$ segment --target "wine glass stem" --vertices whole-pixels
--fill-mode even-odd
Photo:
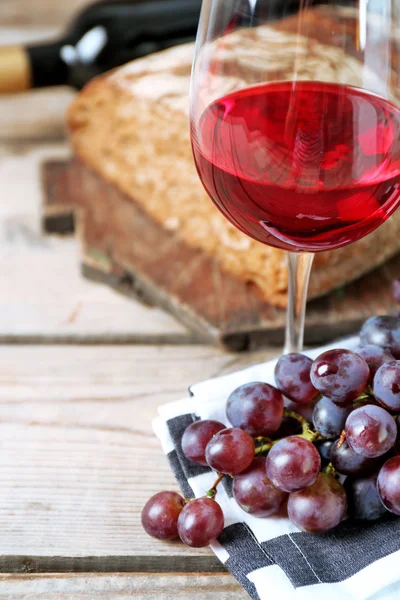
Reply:
[[[297,352],[301,352],[303,348],[304,329],[306,305],[309,279],[314,256],[312,253],[292,253],[288,252],[288,300],[285,343],[284,353]]]

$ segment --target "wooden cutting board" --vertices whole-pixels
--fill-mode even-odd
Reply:
[[[43,228],[47,233],[70,234],[75,230],[81,241],[82,251],[82,272],[86,277],[107,284],[124,293],[165,308],[193,331],[200,340],[221,344],[231,350],[240,350],[275,344],[282,345],[285,322],[285,311],[272,306],[266,302],[255,286],[251,286],[222,270],[218,262],[201,251],[189,248],[174,234],[165,230],[151,219],[141,208],[86,167],[77,162],[50,161],[43,164]],[[366,318],[372,315],[396,312],[397,308],[392,297],[392,280],[400,274],[400,254],[379,269],[326,297],[310,302],[307,311],[305,341],[309,344],[321,343],[338,336],[354,332]]]

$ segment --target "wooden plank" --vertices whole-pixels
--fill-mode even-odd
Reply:
[[[58,0],[28,0],[1,0],[1,6],[0,11],[1,21],[3,26],[7,25],[11,26],[20,25],[56,25],[65,26],[69,21],[74,13],[86,5],[90,3],[90,0],[70,0],[67,2],[61,2]]]
[[[65,143],[39,145],[21,142],[0,146],[0,250],[0,341],[15,342],[25,341],[86,342],[124,343],[129,342],[152,343],[189,341],[192,337],[185,328],[160,309],[148,307],[134,300],[125,298],[106,287],[93,284],[82,277],[79,270],[79,254],[76,242],[70,239],[54,238],[49,239],[42,236],[40,222],[41,191],[40,184],[40,164],[46,158],[64,158],[70,153]]]
[[[177,573],[167,575],[154,573],[150,575],[140,573],[133,575],[125,575],[115,574],[111,576],[101,575],[86,575],[82,576],[68,575],[33,575],[19,576],[7,575],[0,577],[0,600],[32,600],[36,598],[43,600],[65,600],[70,597],[76,600],[100,600],[104,599],[127,600],[131,598],[151,600],[187,600],[192,597],[198,600],[248,600],[249,596],[229,573],[220,573],[216,575],[208,573],[185,574]]]
[[[158,405],[184,397],[190,384],[207,377],[219,375],[265,358],[265,354],[232,355],[202,346],[128,347],[46,346],[0,346],[0,532],[0,572],[118,571],[219,571],[223,568],[208,549],[189,549],[178,543],[161,543],[147,536],[141,528],[140,512],[148,497],[163,489],[176,489],[176,483],[150,426]]]

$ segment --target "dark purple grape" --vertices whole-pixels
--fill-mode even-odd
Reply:
[[[372,317],[365,322],[361,330],[360,335],[361,344],[366,345],[370,344],[379,346],[388,349],[396,359],[400,359],[400,318],[392,316],[375,316],[377,317]]]
[[[400,412],[400,360],[396,360],[382,365],[375,374],[373,385],[373,390],[376,398],[383,406],[392,411]]]
[[[380,498],[387,510],[397,515],[400,515],[400,456],[395,456],[386,462],[381,469],[378,476],[377,485],[378,491]]]
[[[312,443],[302,438],[293,436],[281,440],[272,447],[267,457],[266,472],[268,477],[275,487],[285,492],[290,492],[298,490],[311,485],[315,482],[321,467],[321,459],[318,451]]]
[[[275,370],[275,381],[277,387],[284,396],[297,403],[307,404],[313,400],[318,394],[318,392],[311,383],[310,374],[312,364],[312,360],[308,357],[300,353],[292,353],[281,356],[276,365]]]
[[[346,493],[343,486],[333,476],[321,472],[315,482],[312,486],[290,494],[288,502],[288,515],[292,523],[302,530],[311,533],[323,533],[337,526],[343,519],[346,511],[347,505]]]
[[[316,442],[315,445],[320,455],[322,460],[329,463],[331,459],[330,458],[332,448],[336,442],[338,440],[324,440],[322,441]]]
[[[241,429],[237,428],[225,429],[219,432],[211,439],[206,448],[206,456],[207,464],[213,469],[221,473],[233,475],[237,474],[248,468],[254,459],[255,447],[253,438],[247,433]]]
[[[357,479],[347,478],[344,484],[348,500],[348,513],[350,517],[363,520],[376,520],[385,514],[386,510],[380,499],[377,488],[377,472],[367,477]]]
[[[191,501],[185,506],[180,515],[178,521],[178,530],[179,536],[183,543],[189,546],[198,548],[207,546],[220,535],[224,527],[224,517],[220,506],[214,499],[208,498],[200,498]]]
[[[400,278],[396,278],[393,282],[392,286],[393,296],[396,302],[400,303]]]
[[[368,383],[372,385],[375,374],[379,368],[384,364],[391,361],[395,360],[393,356],[387,349],[374,345],[369,344],[365,346],[358,348],[355,352],[365,360],[368,365],[370,371],[370,375]]]
[[[181,444],[184,455],[190,460],[204,466],[208,466],[205,456],[205,450],[208,443],[216,433],[226,428],[226,426],[218,421],[208,420],[200,420],[202,421],[197,421],[188,426],[183,434]]]
[[[279,512],[288,495],[279,490],[271,483],[266,474],[266,457],[257,457],[247,470],[235,476],[233,483],[233,494],[236,501],[243,510],[257,517],[267,517]]]
[[[185,504],[185,500],[178,493],[165,491],[156,494],[148,500],[141,513],[141,519],[142,525],[145,530],[150,536],[163,540],[172,540],[178,538],[178,518]]]
[[[316,430],[326,439],[337,439],[341,434],[344,428],[347,418],[352,411],[352,407],[340,406],[334,403],[329,399],[323,396],[320,401],[316,405],[313,414],[313,423]]]
[[[339,439],[333,445],[331,451],[330,458],[333,466],[338,473],[349,476],[356,477],[364,476],[371,473],[379,467],[383,458],[367,458],[356,453],[345,440],[339,448]]]
[[[338,404],[348,404],[362,394],[366,389],[370,372],[367,364],[364,359],[357,354],[348,350],[338,349],[325,352],[318,357],[313,363],[311,371],[311,380],[314,386],[324,395]]]
[[[273,440],[277,440],[294,435],[300,434],[302,431],[302,426],[298,419],[288,416],[284,416],[281,425],[278,430],[269,437]]]
[[[283,416],[284,402],[281,393],[275,388],[267,383],[253,382],[241,386],[234,390],[228,399],[226,412],[229,420],[233,426],[242,429],[252,436],[268,436],[273,433],[280,427]]]
[[[396,441],[397,433],[397,429],[396,424],[392,416],[385,410],[379,406],[367,405],[354,410],[347,419],[345,428],[346,438],[349,444],[356,453],[368,458],[375,458],[383,455],[391,449]]]

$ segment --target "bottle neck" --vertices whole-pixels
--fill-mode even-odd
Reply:
[[[61,53],[62,43],[58,42],[52,42],[50,43],[26,47],[22,46],[12,46],[0,47],[0,94],[16,93],[26,91],[33,88],[47,87],[66,84],[68,83],[68,65],[62,60]]]
[[[31,77],[31,86],[35,88],[47,87],[68,84],[69,70],[68,66],[62,58],[61,53],[64,42],[55,41],[44,44],[30,46],[26,48],[26,52],[29,58]]]
[[[63,39],[25,47],[0,49],[0,94],[23,91],[32,88],[66,85],[79,89],[94,77],[129,61],[195,37],[201,0],[113,0],[105,0],[91,5],[75,19],[67,30]]]
[[[32,87],[32,75],[30,59],[28,54],[25,48],[21,46],[0,47],[0,94],[19,92],[26,91]]]

